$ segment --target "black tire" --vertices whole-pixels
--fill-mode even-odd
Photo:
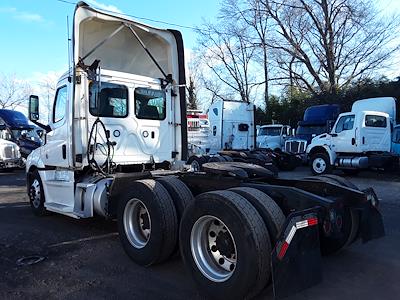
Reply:
[[[331,174],[328,174],[320,176],[324,178],[329,178],[333,180],[339,184],[344,186],[347,187],[357,190],[359,190],[359,188],[354,184],[350,181],[340,176]]]
[[[196,171],[201,171],[202,169],[202,165],[207,162],[207,159],[205,157],[201,156],[197,156],[193,155],[188,159],[187,164],[192,166],[195,170]],[[198,170],[195,169],[198,165]]]
[[[250,298],[257,295],[264,287],[270,278],[271,274],[270,260],[271,246],[268,231],[262,218],[255,208],[243,197],[231,191],[214,191],[201,194],[196,197],[194,202],[188,207],[184,214],[180,227],[180,246],[182,258],[187,269],[198,286],[199,291],[209,298],[216,299],[239,299]],[[217,218],[222,221],[224,225],[231,234],[238,254],[235,268],[227,279],[218,282],[207,278],[199,268],[192,254],[191,241],[191,237],[195,227],[201,220],[208,217]],[[203,247],[208,247],[207,239]],[[209,236],[206,233],[205,239]],[[196,237],[194,232],[192,236]]]
[[[45,201],[45,196],[41,179],[40,175],[37,170],[34,170],[34,171],[28,174],[28,178],[27,187],[28,196],[31,208],[33,212],[36,216],[44,216],[49,214],[44,205]]]
[[[358,228],[359,230],[360,217],[358,212],[348,207],[344,207],[342,217],[342,238],[333,238],[327,237],[323,234],[321,234],[320,245],[321,243],[321,253],[324,255],[329,255],[333,254],[350,245],[357,238]],[[313,177],[316,179],[326,182],[340,185],[354,189],[359,191],[358,187],[349,181],[339,176],[335,175],[324,175]]]
[[[207,161],[210,163],[211,162],[225,162],[226,160],[222,157],[218,155],[219,156],[215,156],[209,157],[211,158]]]
[[[147,266],[162,262],[171,256],[175,248],[177,241],[178,226],[176,210],[173,201],[168,192],[161,183],[151,179],[137,180],[131,183],[118,201],[118,228],[120,240],[125,251],[131,259],[140,265]],[[128,228],[128,222],[123,222],[130,216],[129,211],[138,199],[144,205],[148,213],[141,215],[148,216],[147,221],[150,225],[151,230],[147,242],[139,246],[135,246],[132,238],[129,238],[125,228]],[[132,224],[138,224],[138,222],[132,221]],[[141,239],[145,239],[142,234]]]
[[[194,200],[193,194],[190,190],[182,181],[175,177],[171,176],[167,176],[165,177],[157,178],[156,182],[157,181],[161,183],[166,190],[167,190],[173,201],[176,209],[178,223],[179,223],[187,206]]]
[[[225,161],[229,162],[233,162],[233,161],[232,157],[231,157],[227,155],[222,155],[222,157]]]
[[[265,223],[268,230],[272,245],[273,248],[276,243],[279,235],[284,225],[286,219],[282,211],[273,199],[263,192],[254,188],[246,187],[239,187],[228,189],[246,198],[257,210],[260,215],[263,219]]]
[[[330,164],[330,160],[328,155],[324,153],[316,153],[311,156],[310,164],[312,173],[315,175],[317,175],[328,174],[332,172],[333,168],[334,167]],[[317,162],[313,163],[318,159],[319,161],[322,160],[325,165],[324,169],[321,164],[321,171],[318,171],[318,164]]]

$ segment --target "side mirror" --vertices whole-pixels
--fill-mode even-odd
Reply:
[[[28,111],[30,121],[35,121],[39,120],[39,97],[35,95],[30,95],[29,100],[29,113]]]
[[[288,136],[285,134],[283,134],[282,137],[285,138]]]

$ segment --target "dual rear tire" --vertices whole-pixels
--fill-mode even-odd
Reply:
[[[175,177],[164,177],[156,180],[148,179],[134,181],[119,200],[118,215],[118,226],[120,238],[125,251],[136,263],[147,266],[165,261],[176,251],[179,239],[180,253],[187,269],[203,294],[207,297],[218,299],[240,299],[252,297],[258,294],[271,279],[271,252],[285,220],[283,213],[274,201],[261,191],[247,187],[240,187],[222,191],[214,191],[201,194],[194,198],[185,184]]]

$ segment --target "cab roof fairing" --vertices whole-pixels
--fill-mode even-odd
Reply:
[[[106,38],[119,27],[123,24],[130,25],[139,36],[166,74],[172,74],[173,83],[179,83],[179,64],[177,44],[176,38],[170,30],[164,29],[160,29],[136,22],[130,19],[123,18],[118,14],[115,15],[98,10],[82,3],[78,3],[75,10],[73,28],[72,49],[72,65],[76,65],[80,59],[89,53],[95,46]],[[85,59],[85,65],[91,65],[95,59],[100,59],[100,67],[105,69],[112,70],[155,78],[163,78],[163,75],[131,32],[128,27],[125,27],[109,40],[108,40]]]

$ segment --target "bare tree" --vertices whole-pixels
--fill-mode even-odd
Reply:
[[[198,43],[197,56],[206,67],[207,70],[201,75],[205,89],[211,92],[213,99],[219,98],[224,99],[237,99],[248,102],[254,100],[252,92],[260,83],[257,79],[256,72],[252,72],[252,61],[255,52],[254,47],[245,37],[248,36],[247,27],[238,26],[238,24],[222,22],[214,24],[207,23],[198,31],[199,36]]]
[[[57,78],[58,74],[56,73],[49,73],[42,77],[38,84],[40,91],[42,108],[44,105],[44,111],[42,110],[43,114],[47,116],[47,122],[51,121],[50,120],[50,116],[56,91],[57,83]]]
[[[28,97],[31,92],[32,88],[28,83],[23,80],[18,80],[15,74],[2,74],[0,77],[0,108],[7,109],[14,109],[17,107],[26,107]]]
[[[269,18],[268,14],[265,14],[261,8],[262,4],[260,0],[223,0],[220,12],[220,17],[225,20],[232,19],[238,22],[242,22],[244,26],[248,27],[247,33],[250,35],[245,37],[249,43],[255,47],[256,53],[260,56],[255,58],[255,61],[261,64],[263,71],[264,100],[265,108],[266,110],[268,106],[269,88],[269,75],[268,34],[270,29],[269,22]]]
[[[322,93],[335,94],[340,88],[345,88],[354,81],[385,67],[392,54],[399,49],[398,43],[394,43],[397,33],[398,23],[396,17],[383,19],[372,3],[362,0],[260,0],[262,5],[260,9],[274,21],[276,28],[275,38],[269,45],[275,52],[277,66],[283,73],[280,79],[291,80],[296,86],[315,94]]]

